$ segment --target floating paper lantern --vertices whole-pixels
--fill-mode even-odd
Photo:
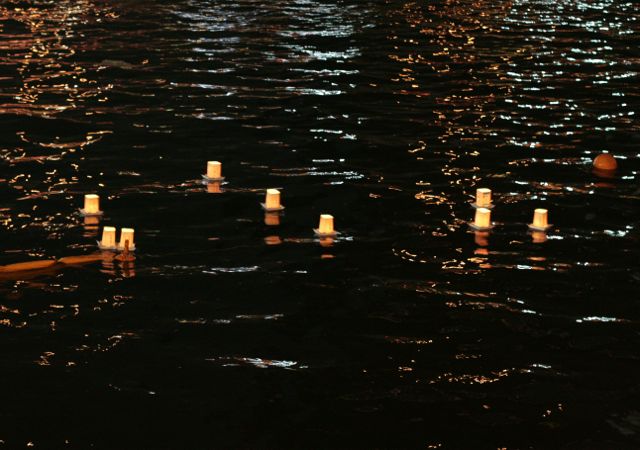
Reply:
[[[316,229],[314,229],[315,234],[321,237],[334,236],[338,234],[334,229],[334,217],[329,214],[321,214],[320,216],[319,227]]]
[[[492,201],[492,193],[491,189],[485,188],[478,188],[476,191],[476,198],[475,203],[471,204],[476,208],[484,208],[489,209],[493,208]]]
[[[280,203],[280,191],[276,189],[267,189],[265,199],[265,203],[261,203],[262,208],[268,212],[279,211],[285,209]]]
[[[614,156],[608,153],[602,153],[597,156],[593,161],[593,165],[595,169],[603,171],[613,171],[617,169],[617,162]]]
[[[102,249],[108,249],[106,250],[116,249],[116,228],[111,226],[104,226],[103,231],[102,238],[98,245]]]
[[[529,228],[536,231],[544,231],[551,227],[548,223],[548,211],[545,209],[539,208],[534,211],[533,223],[529,224]]]
[[[80,209],[81,214],[85,216],[98,216],[104,214],[100,209],[99,203],[100,199],[99,195],[93,194],[88,194],[84,196],[84,208]]]

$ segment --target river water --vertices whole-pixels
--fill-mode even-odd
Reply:
[[[620,0],[273,1],[253,0],[3,0],[0,11],[0,264],[94,254],[103,225],[135,228],[136,261],[121,263],[102,252],[96,262],[37,271],[0,273],[0,343],[3,409],[0,413],[0,448],[184,449],[239,448],[631,449],[640,447],[640,320],[639,203],[640,13],[635,2]],[[495,227],[488,233],[472,233],[466,224],[475,214],[470,205],[477,187],[493,189]],[[616,156],[620,168],[609,178],[592,174],[591,159],[603,150]],[[259,206],[266,188],[281,188],[284,213],[266,218]],[[319,240],[312,234],[320,213],[334,214],[338,238]],[[102,218],[83,218],[77,213],[87,192],[101,194]],[[546,234],[527,231],[535,207],[547,208],[552,227]],[[206,160],[222,160],[225,184],[202,184]]]

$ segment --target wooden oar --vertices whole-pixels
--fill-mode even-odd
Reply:
[[[16,263],[3,266],[0,266],[0,273],[15,272],[25,271],[40,270],[48,268],[53,266],[58,262],[55,260],[40,260],[34,261]]]
[[[101,254],[91,254],[89,255],[70,256],[61,258],[57,260],[52,259],[23,262],[0,266],[0,273],[24,272],[41,270],[51,268],[55,266],[69,265],[80,265],[104,260],[105,256]]]
[[[102,261],[105,257],[101,254],[91,254],[89,255],[71,256],[60,258],[57,262],[67,265],[78,265],[85,264],[98,261]]]

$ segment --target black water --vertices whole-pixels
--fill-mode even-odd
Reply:
[[[125,264],[109,260],[36,272],[0,273],[0,448],[151,449],[257,448],[620,449],[640,447],[640,319],[639,206],[640,12],[635,1],[602,0],[426,1],[248,1],[2,0],[0,12],[0,264],[95,253],[102,225],[136,228],[136,261]],[[474,215],[469,203],[478,186],[494,189],[496,227],[487,235],[470,233],[466,224]],[[268,225],[258,204],[268,187],[280,187],[286,209],[279,226]],[[84,193],[101,193],[104,216],[97,225],[77,215]],[[614,177],[604,179],[591,173],[591,159],[603,150],[615,154],[620,166]],[[324,212],[333,214],[341,234],[334,242],[316,240],[311,230]],[[219,188],[200,184],[206,160],[221,160],[227,183]],[[552,230],[532,237],[526,226],[535,207],[548,208]]]

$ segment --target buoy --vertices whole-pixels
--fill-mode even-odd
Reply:
[[[260,203],[263,209],[268,212],[273,212],[280,211],[284,210],[284,206],[281,205],[280,200],[280,191],[276,189],[267,189],[265,199],[265,203]]]
[[[111,226],[104,226],[103,229],[102,239],[98,243],[98,248],[105,250],[116,250],[116,228]]]
[[[334,217],[329,214],[321,214],[318,228],[313,230],[316,235],[320,237],[328,237],[335,236],[339,233],[334,230]]]
[[[120,237],[120,241],[117,249],[121,251],[127,249],[127,251],[134,251],[136,247],[134,241],[134,229],[130,228],[122,228]]]
[[[84,215],[83,221],[83,225],[87,228],[93,228],[98,226],[100,222],[100,217],[98,216],[88,215],[90,216]]]
[[[491,209],[495,206],[492,203],[491,193],[492,193],[491,189],[485,188],[478,188],[476,191],[476,196],[475,203],[471,203],[474,208],[482,208]]]
[[[552,226],[548,222],[548,211],[545,209],[539,208],[534,211],[533,223],[528,225],[531,230],[540,231],[545,231]]]
[[[595,169],[603,171],[613,171],[617,169],[617,162],[614,156],[608,153],[602,153],[597,156],[593,161],[593,165]]]
[[[475,214],[474,221],[469,223],[469,226],[473,229],[479,231],[483,231],[490,230],[492,227],[490,216],[491,216],[491,211],[486,208],[477,208]]]
[[[98,216],[104,213],[100,211],[99,202],[100,199],[98,195],[94,194],[88,194],[84,196],[84,208],[80,208],[80,213],[84,216]]]
[[[222,177],[222,166],[221,162],[217,161],[207,161],[207,170],[206,175],[203,175],[203,178],[207,181],[213,182],[218,181],[223,181],[225,177]]]

